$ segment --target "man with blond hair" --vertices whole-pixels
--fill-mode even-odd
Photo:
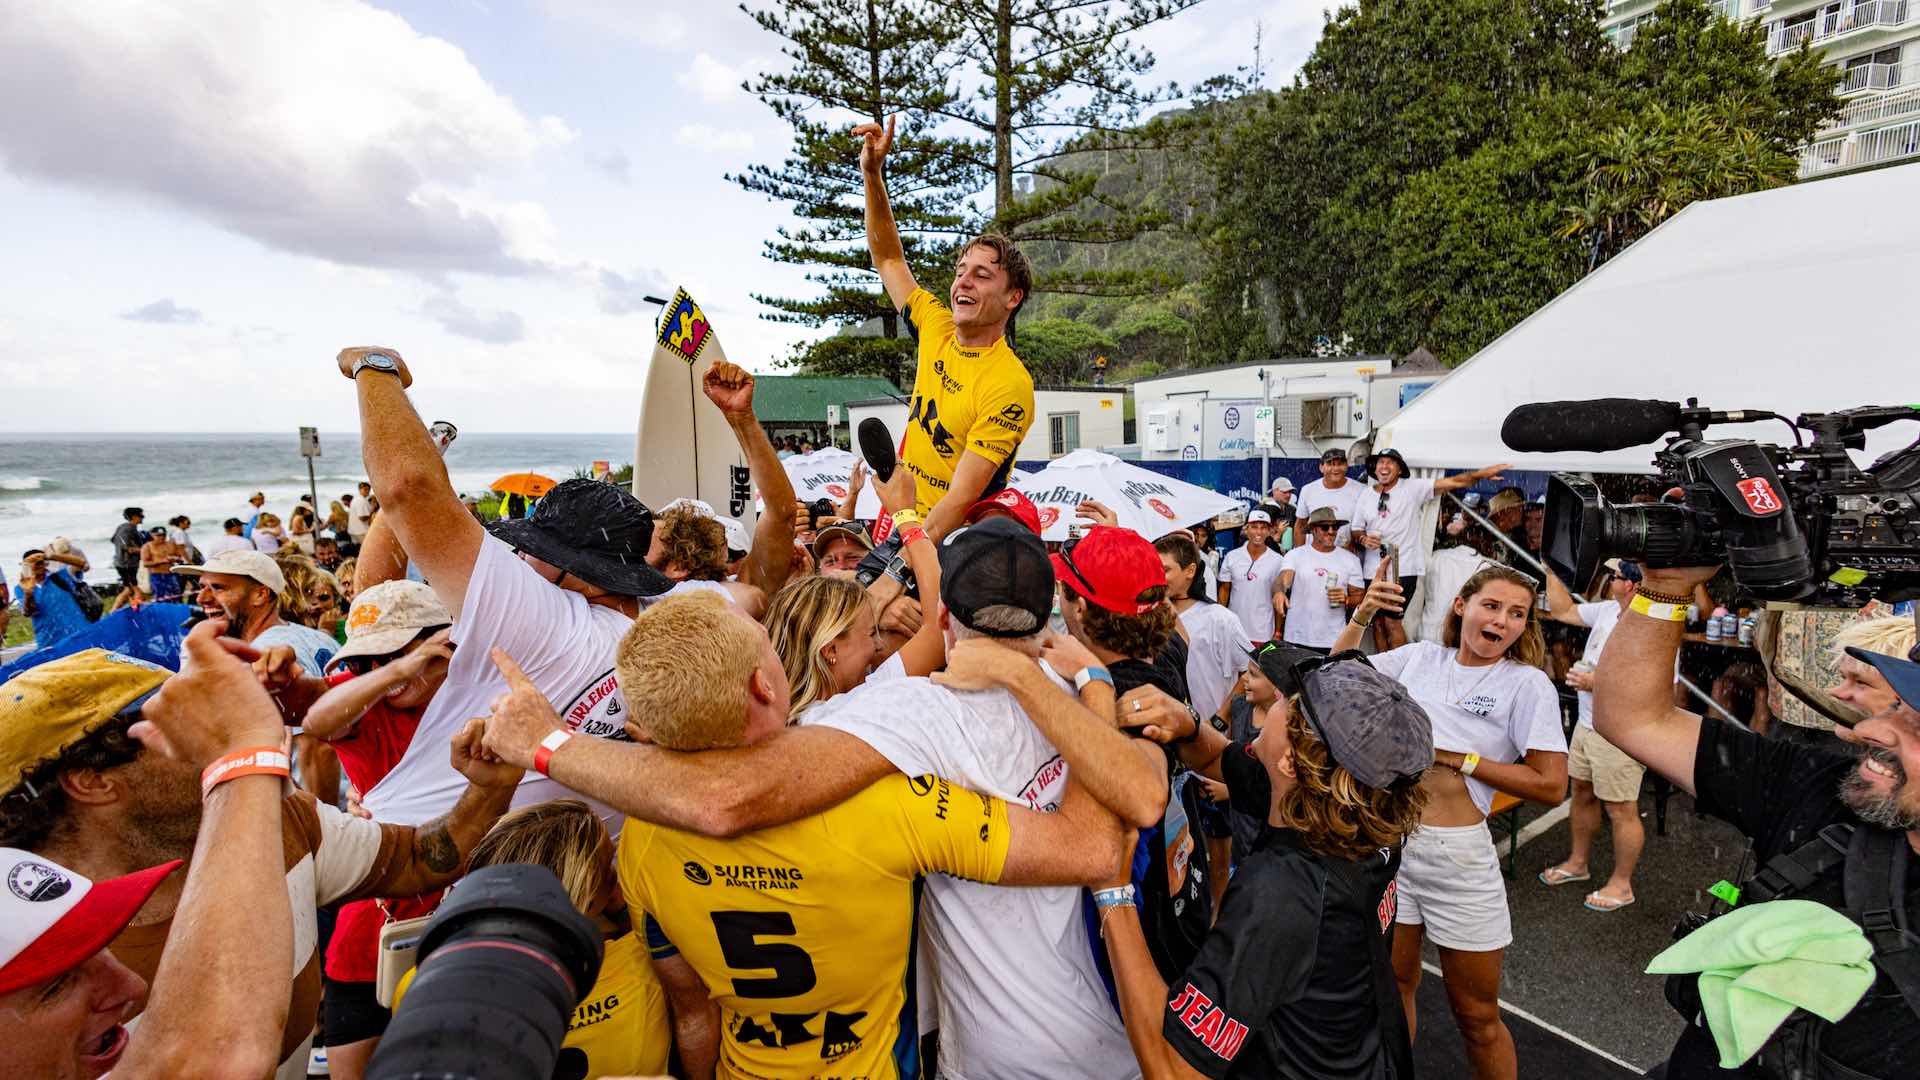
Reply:
[[[1916,627],[1913,618],[1905,616],[1885,616],[1850,623],[1832,638],[1833,664],[1839,680],[1827,690],[1831,696],[1858,710],[1864,716],[1875,716],[1893,707],[1900,699],[1884,676],[1873,665],[1849,655],[1848,649],[1855,648],[1871,653],[1906,659],[1916,643]],[[1835,727],[1835,736],[1845,741],[1852,741],[1849,730]]]
[[[620,839],[619,874],[627,901],[653,915],[712,989],[724,1011],[723,1072],[732,1075],[807,1075],[829,1060],[840,1075],[883,1075],[910,1063],[915,1049],[899,1025],[913,931],[915,878],[937,872],[1004,884],[1092,884],[1120,863],[1121,835],[1116,822],[1079,789],[1070,787],[1058,814],[1041,814],[969,791],[938,777],[892,775],[815,815],[735,839],[718,840],[630,818]],[[721,753],[776,737],[788,725],[788,680],[764,629],[716,595],[697,593],[665,599],[637,617],[615,656],[637,736],[667,750]],[[644,747],[574,737],[509,656],[493,654],[511,689],[488,721],[487,747],[507,761],[523,761],[578,790],[605,796],[604,779],[621,777]],[[907,712],[940,708],[941,689],[918,679],[877,683]]]

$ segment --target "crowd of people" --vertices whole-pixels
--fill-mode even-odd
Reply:
[[[917,335],[920,361],[898,463],[873,463],[882,518],[841,520],[798,501],[740,367],[715,363],[694,406],[725,415],[766,509],[749,527],[691,498],[654,508],[597,479],[562,482],[523,515],[484,523],[452,487],[397,350],[349,347],[335,361],[357,398],[368,483],[321,517],[303,502],[282,534],[261,497],[198,552],[129,509],[115,552],[123,590],[189,595],[203,619],[186,635],[178,671],[89,648],[16,674],[0,706],[0,1060],[18,1076],[303,1076],[318,1045],[333,1077],[366,1076],[416,983],[382,963],[382,928],[429,915],[483,866],[543,865],[605,941],[563,1038],[555,1076],[1409,1077],[1423,943],[1434,943],[1473,1077],[1520,1075],[1497,995],[1513,922],[1487,819],[1496,797],[1574,806],[1574,850],[1541,878],[1550,887],[1588,879],[1598,822],[1612,822],[1616,867],[1586,905],[1603,914],[1630,902],[1641,770],[1650,767],[1751,838],[1769,868],[1822,835],[1893,865],[1893,898],[1868,897],[1829,860],[1775,890],[1869,919],[1891,955],[1906,941],[1906,850],[1920,843],[1920,664],[1907,659],[1913,625],[1849,624],[1837,697],[1860,715],[1825,740],[1780,738],[1676,706],[1673,674],[1687,607],[1713,572],[1612,565],[1583,601],[1512,553],[1540,550],[1540,526],[1522,492],[1503,488],[1467,517],[1426,513],[1439,496],[1501,478],[1501,466],[1422,480],[1392,451],[1371,455],[1363,481],[1335,449],[1312,484],[1277,481],[1224,554],[1206,521],[1149,539],[1090,502],[1074,540],[1043,542],[1038,510],[1005,481],[1032,410],[1032,383],[1004,333],[1032,286],[1020,249],[996,235],[966,245],[944,301],[913,281],[881,181],[892,126],[859,128],[874,268]],[[1795,1019],[1755,1057],[1729,1062],[1715,1025],[1690,1023],[1665,1075],[1896,1077],[1920,1061],[1903,975],[1891,964],[1856,1009]],[[35,621],[55,618],[84,553],[30,552]],[[1587,631],[1580,663],[1559,668],[1547,626]],[[1570,748],[1555,680],[1570,670],[1580,697]]]

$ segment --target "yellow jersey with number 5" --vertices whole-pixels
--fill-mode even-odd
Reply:
[[[951,311],[935,295],[916,287],[903,312],[917,343],[918,362],[901,458],[916,478],[917,508],[923,516],[947,494],[962,452],[970,451],[999,466],[987,492],[1005,484],[1017,450],[1032,423],[1035,401],[1032,377],[1003,337],[983,349],[967,348],[958,343]]]
[[[1010,840],[1006,803],[933,777],[894,777],[876,783],[830,810],[802,820],[729,840],[717,840],[629,819],[619,842],[618,874],[627,903],[650,913],[707,985],[722,1010],[719,1076],[808,1080],[882,1080],[901,1076],[902,1063],[914,1060],[918,1049],[901,1028],[908,955],[913,943],[915,877],[939,871],[989,883],[999,880]]]

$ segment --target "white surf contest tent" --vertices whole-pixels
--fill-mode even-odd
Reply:
[[[1153,541],[1173,531],[1244,507],[1237,499],[1160,474],[1094,449],[1084,448],[1066,454],[1031,476],[1014,478],[1010,486],[1026,495],[1039,510],[1044,541],[1066,541],[1073,523],[1091,524],[1075,514],[1083,501],[1098,501],[1114,512],[1119,524]]]
[[[1684,402],[1689,396],[1713,410],[1766,409],[1788,416],[1862,405],[1920,403],[1920,163],[1692,204],[1518,324],[1401,411],[1373,438],[1375,449],[1396,448],[1415,469],[1466,469],[1507,461],[1522,470],[1648,473],[1657,443],[1607,453],[1518,454],[1501,443],[1500,427],[1511,408],[1527,403],[1601,397],[1651,398]],[[1861,466],[1920,437],[1920,426],[1903,422],[1869,432]],[[1707,439],[1743,438],[1790,445],[1791,432],[1778,422],[1708,427]]]

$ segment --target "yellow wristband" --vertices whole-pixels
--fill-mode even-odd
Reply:
[[[1462,763],[1457,771],[1464,776],[1471,776],[1477,768],[1481,760],[1481,755],[1470,752],[1464,755]]]
[[[1687,606],[1680,604],[1657,602],[1644,595],[1636,595],[1630,603],[1630,610],[1657,620],[1685,623],[1688,617]]]
[[[910,508],[894,512],[892,518],[896,529],[904,530],[910,525],[922,524],[923,520],[916,510]]]

